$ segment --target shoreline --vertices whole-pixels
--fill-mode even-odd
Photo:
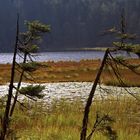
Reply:
[[[60,83],[50,83],[40,84],[45,86],[45,88],[42,93],[43,94],[45,95],[43,99],[39,99],[37,100],[38,102],[42,101],[45,103],[46,101],[49,105],[50,104],[55,100],[55,101],[64,100],[73,101],[78,99],[79,100],[83,102],[86,102],[87,99],[93,84],[92,82],[64,82]],[[119,99],[123,97],[130,97],[132,96],[127,93],[127,90],[135,95],[138,95],[138,97],[140,93],[140,89],[135,87],[124,88],[120,87],[107,86],[103,85],[97,85],[97,88],[95,94],[94,100],[102,100],[111,99]],[[1,97],[5,96],[8,92],[8,82],[6,85],[0,86],[0,95]],[[22,101],[25,99],[27,99],[24,95],[20,95],[19,98],[20,101]],[[22,83],[21,87],[25,87],[26,86],[31,84],[29,83]],[[17,84],[16,82],[15,85]],[[35,83],[34,85],[36,85]]]

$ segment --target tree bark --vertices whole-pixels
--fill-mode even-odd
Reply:
[[[102,63],[98,72],[96,78],[94,82],[94,84],[89,95],[85,108],[83,120],[82,130],[81,131],[80,140],[86,140],[87,132],[88,118],[90,110],[91,104],[92,104],[92,100],[94,96],[96,88],[102,72],[106,62],[107,56],[108,58],[109,49],[107,49],[104,56]]]
[[[19,28],[19,14],[17,17],[17,24],[16,39],[14,53],[12,66],[11,71],[11,78],[9,88],[8,97],[5,110],[4,116],[2,122],[2,128],[0,138],[0,140],[5,140],[5,136],[7,131],[7,129],[9,125],[9,113],[11,105],[11,101],[13,92],[13,87],[14,81],[15,71],[16,57],[18,45]]]
[[[19,91],[21,84],[23,76],[25,71],[23,70],[22,70],[18,84],[17,89],[15,94],[15,98],[14,99],[13,104],[10,111],[10,118],[13,114],[13,113],[17,100]],[[27,54],[25,52],[24,57],[23,63],[26,63]]]

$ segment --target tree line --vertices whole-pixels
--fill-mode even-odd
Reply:
[[[140,12],[139,14],[140,0],[105,0],[107,1],[101,0],[66,0],[68,1],[62,0],[29,0],[31,1],[25,0],[9,0],[7,1],[3,1],[0,7],[0,16],[1,20],[0,29],[1,30],[0,39],[1,52],[6,51],[12,51],[11,45],[14,38],[15,28],[16,28],[14,22],[16,19],[16,12],[18,8],[20,12],[21,24],[26,20],[30,20],[37,19],[44,23],[50,24],[52,27],[52,32],[42,44],[41,51],[54,50],[61,50],[69,48],[79,48],[101,47],[105,47],[111,45],[107,42],[111,42],[111,38],[109,37],[100,38],[100,32],[105,29],[112,26],[118,26],[118,22],[120,15],[120,10],[124,7],[126,12],[127,22],[127,28],[130,32],[139,34],[140,24]],[[24,29],[22,25],[22,31]],[[9,39],[7,42],[7,37]]]

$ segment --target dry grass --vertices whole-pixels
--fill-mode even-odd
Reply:
[[[101,63],[101,60],[97,59],[99,60],[82,60],[79,62],[70,61],[64,62],[65,61],[53,62],[48,62],[40,63],[46,65],[45,67],[40,68],[32,74],[34,78],[35,81],[40,83],[53,82],[59,82],[78,81],[76,82],[83,81],[94,81],[96,75],[98,70]],[[123,67],[121,67],[120,65],[119,70],[125,82],[130,85],[136,86],[140,86],[140,76]],[[10,76],[10,67],[12,67],[8,64],[1,64],[0,67],[0,84],[4,84],[8,82],[9,82]],[[105,69],[103,73],[101,78],[101,82],[110,85],[118,85],[118,83],[114,77],[109,71],[108,69]],[[127,61],[130,63],[133,64],[140,64],[140,60],[138,59],[132,59]],[[16,82],[19,74],[17,72],[15,80]],[[31,82],[30,81],[24,78],[24,81],[29,82]],[[29,74],[28,77],[30,77]]]
[[[14,134],[19,137],[20,140],[28,140],[26,139],[35,140],[77,140],[79,139],[82,122],[84,105],[78,100],[76,100],[73,102],[66,101],[62,100],[62,101],[55,102],[53,103],[51,108],[48,109],[44,107],[42,109],[41,104],[37,104],[35,103],[29,111],[25,109],[21,111],[21,109],[17,107],[13,117],[11,127],[13,130]],[[92,106],[90,115],[89,126],[88,132],[90,132],[91,127],[92,127],[95,120],[96,113],[97,111],[101,114],[109,114],[115,121],[111,124],[112,128],[116,131],[118,136],[118,140],[139,140],[140,138],[140,106],[139,102],[138,102],[132,98],[125,97],[117,101],[116,99],[99,101],[95,101]],[[100,131],[96,131],[92,140],[108,140],[108,139],[105,134]]]

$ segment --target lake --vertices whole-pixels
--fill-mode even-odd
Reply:
[[[104,55],[105,52],[101,51],[64,51],[62,52],[43,52],[35,54],[33,54],[34,56],[34,60],[39,62],[50,61],[56,61],[54,62],[61,61],[79,61],[83,59],[102,59]],[[0,53],[0,64],[12,63],[13,53]],[[125,52],[121,52],[121,51],[116,54],[112,54],[115,56],[116,55],[121,55],[129,57],[133,57],[133,58],[137,57],[136,55],[132,54],[129,55]],[[17,62],[21,62],[21,58],[19,57],[17,57]]]
[[[102,59],[104,54],[104,52],[100,51],[66,51],[64,52],[44,52],[35,54],[35,56],[34,60],[41,62],[46,61],[79,61],[83,59]],[[0,53],[0,61],[1,65],[3,62],[3,64],[8,63],[12,63],[13,53]],[[17,57],[17,61],[20,62],[21,62],[21,58]]]

